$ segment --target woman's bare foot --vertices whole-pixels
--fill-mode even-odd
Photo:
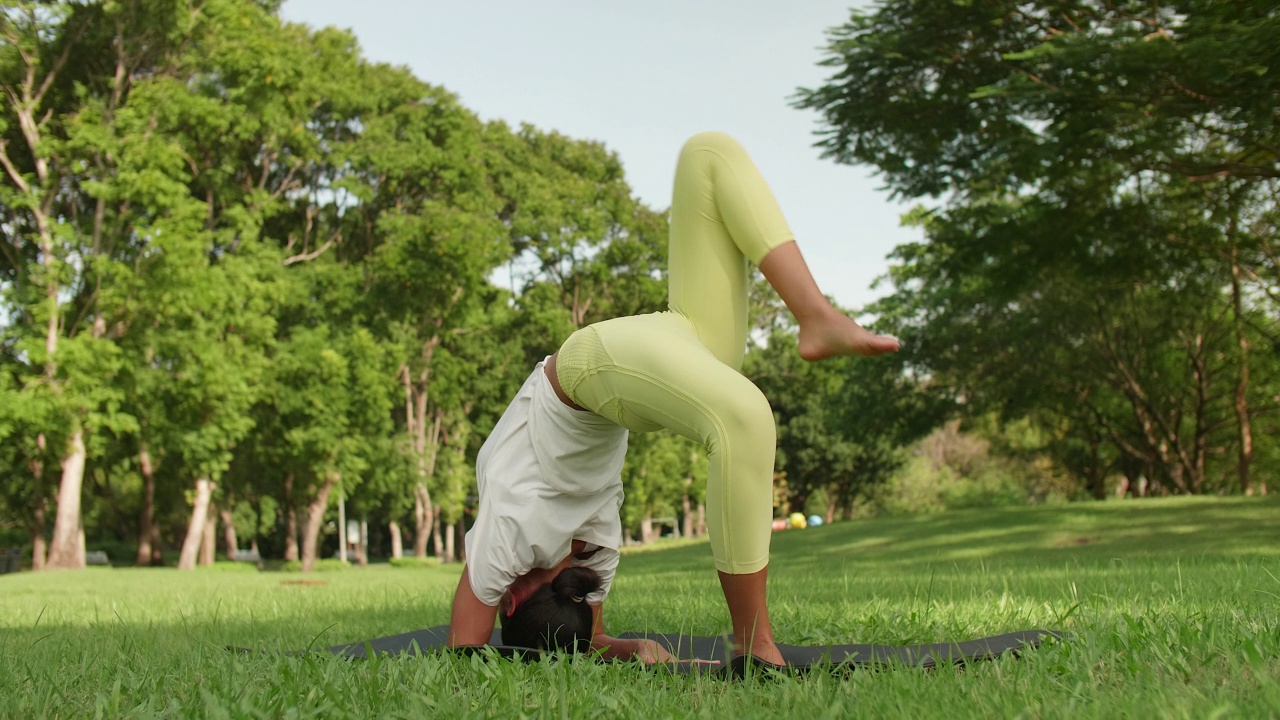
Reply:
[[[766,643],[757,642],[752,644],[749,653],[757,658],[776,665],[785,665],[785,660],[774,642],[771,640]]]
[[[804,360],[813,361],[839,356],[856,355],[871,357],[898,351],[900,347],[898,339],[889,336],[877,335],[863,328],[848,316],[834,310],[799,325],[799,353]]]

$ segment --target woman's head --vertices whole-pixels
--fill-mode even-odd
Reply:
[[[587,651],[592,635],[592,612],[586,601],[586,596],[600,588],[602,580],[593,569],[582,567],[569,567],[560,572],[549,582],[543,583],[525,593],[520,592],[528,586],[517,581],[509,593],[504,596],[499,609],[504,644],[539,649],[565,649],[577,651]]]

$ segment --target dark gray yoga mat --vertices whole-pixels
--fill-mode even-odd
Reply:
[[[878,668],[907,667],[930,668],[949,663],[959,664],[992,659],[1008,653],[1016,653],[1037,648],[1049,639],[1062,639],[1062,633],[1042,630],[1028,630],[957,642],[898,646],[877,644],[847,644],[816,646],[777,644],[788,665],[798,670],[831,666]],[[446,650],[448,625],[326,648],[327,652],[355,659],[366,659],[371,655],[424,655]],[[703,637],[674,634],[649,634],[627,633],[619,636],[624,639],[649,638],[661,643],[678,659],[712,661],[726,666],[731,658],[729,643],[725,637]],[[488,645],[501,655],[510,657],[538,658],[540,651],[503,645],[500,630],[495,628]]]

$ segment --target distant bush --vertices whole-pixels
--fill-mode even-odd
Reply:
[[[1029,496],[1028,489],[1022,485],[1014,475],[1005,468],[993,465],[984,468],[974,476],[956,479],[952,482],[942,486],[940,496],[941,502],[946,509],[995,507],[1027,504]]]
[[[960,431],[958,423],[948,423],[913,447],[913,457],[886,483],[872,492],[867,510],[873,514],[926,514],[958,509],[1023,505],[1047,496],[1040,488],[1045,482],[1043,469],[1027,459],[992,454],[990,442],[977,435]]]
[[[232,561],[215,561],[213,565],[197,565],[198,570],[210,572],[257,572],[258,568],[255,564],[246,562]]]
[[[343,570],[347,570],[351,568],[351,564],[336,558],[325,558],[316,560],[311,571],[316,572],[326,572]],[[302,566],[301,561],[287,561],[280,567],[281,571],[288,572],[302,572]]]
[[[934,513],[957,509],[1006,506],[1029,504],[1030,492],[1014,473],[996,464],[989,466],[970,476],[960,476],[949,467],[933,468],[927,458],[913,458],[903,469],[875,493],[871,502],[879,512],[892,515]]]
[[[389,565],[395,568],[406,568],[410,569],[433,568],[438,567],[442,564],[438,558],[429,556],[420,558],[411,556],[410,557],[392,558],[388,561]]]

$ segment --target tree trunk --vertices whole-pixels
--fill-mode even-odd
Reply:
[[[302,571],[308,572],[313,569],[317,557],[320,531],[322,527],[324,515],[331,492],[339,480],[339,475],[335,473],[329,473],[315,498],[308,506],[306,522],[302,543]],[[345,528],[339,528],[340,535],[345,533]]]
[[[143,480],[143,503],[139,518],[139,544],[135,562],[137,566],[149,566],[152,562],[154,549],[152,543],[154,519],[155,485],[154,471],[147,445],[143,443],[139,451],[139,465]]]
[[[418,558],[427,558],[427,544],[432,532],[434,517],[429,493],[424,483],[418,483],[415,487],[415,522],[414,555]]]
[[[46,524],[47,501],[44,484],[43,460],[33,457],[29,462],[29,469],[32,475],[32,494],[34,498],[32,508],[32,522],[27,526],[32,547],[32,570],[41,570],[45,566],[47,549],[45,535],[47,529]],[[37,446],[41,453],[46,450],[45,435],[37,434]]]
[[[46,564],[47,550],[45,538],[46,526],[46,500],[42,497],[37,500],[33,512],[33,521],[31,527],[32,559],[32,570],[43,570]]]
[[[1210,430],[1208,418],[1212,392],[1206,354],[1206,342],[1202,333],[1198,333],[1192,338],[1188,338],[1187,342],[1191,353],[1191,364],[1196,383],[1196,401],[1193,415],[1194,421],[1191,445],[1191,458],[1185,463],[1188,465],[1189,491],[1194,494],[1201,494],[1204,490],[1204,483],[1207,477],[1207,460],[1209,452],[1209,434]]]
[[[151,566],[162,566],[164,563],[161,541],[160,530],[158,524],[153,524],[151,528],[151,545],[152,549],[151,562]]]
[[[403,542],[400,527],[397,521],[393,520],[389,522],[389,530],[391,545],[391,556],[394,560],[403,558]]]
[[[368,521],[363,518],[360,522],[358,560],[360,566],[367,566],[368,562]]]
[[[229,506],[230,500],[228,499],[226,505],[219,508],[219,518],[223,526],[223,537],[226,556],[228,560],[234,559],[234,555],[238,550],[238,538],[236,529],[233,522],[233,513]]]
[[[704,503],[700,502],[697,508],[697,524],[696,537],[703,537],[706,533],[706,512]]]
[[[218,508],[212,502],[206,513],[201,540],[198,564],[202,566],[213,566],[216,556],[216,530],[218,514]]]
[[[654,538],[654,532],[651,514],[647,513],[641,518],[641,541],[644,545],[650,543]]]
[[[287,473],[284,482],[285,506],[285,518],[286,532],[284,560],[288,562],[294,562],[299,560],[298,535],[297,517],[293,495],[293,489],[294,477],[292,473]]]
[[[1237,464],[1237,476],[1241,491],[1246,495],[1252,495],[1254,490],[1251,486],[1250,470],[1253,453],[1253,440],[1248,402],[1249,372],[1249,342],[1244,330],[1240,277],[1241,271],[1237,258],[1237,250],[1233,242],[1231,263],[1232,279],[1232,298],[1234,318],[1234,326],[1239,350],[1237,355],[1238,367],[1234,407],[1237,420],[1238,443]]]
[[[183,570],[191,570],[195,569],[198,554],[202,543],[210,501],[216,485],[208,479],[202,478],[195,482],[196,494],[189,524],[180,553],[178,569]]]
[[[687,492],[684,492],[682,500],[683,519],[681,535],[685,538],[693,538],[694,520],[692,502]],[[686,486],[690,482],[686,480]]]
[[[829,492],[827,506],[824,521],[828,526],[834,522],[838,504],[838,493],[834,492]]]
[[[80,506],[86,451],[81,430],[76,430],[69,440],[67,453],[62,460],[62,475],[58,496],[53,536],[46,565],[47,568],[83,569],[85,565],[83,549],[79,541],[81,513]]]
[[[444,533],[444,554],[442,560],[445,563],[451,563],[455,562],[455,526],[452,522],[445,526]]]
[[[436,557],[440,559],[442,563],[448,563],[449,559],[446,553],[442,536],[442,522],[438,520],[441,516],[441,509],[438,505],[433,507],[433,517],[435,520],[432,524],[432,546],[435,552]]]
[[[466,558],[466,551],[465,542],[466,530],[465,521],[460,519],[457,524],[458,541],[457,544],[457,559],[461,562],[465,562]]]
[[[427,422],[429,393],[434,353],[440,342],[439,336],[434,336],[422,345],[423,367],[415,384],[407,365],[401,368],[401,376],[405,392],[406,425],[417,461],[418,481],[414,488],[415,520],[414,552],[416,557],[425,559],[428,537],[432,531],[434,516],[428,482],[434,472],[443,420],[443,412],[437,411],[429,428]]]
[[[348,531],[345,509],[345,498],[342,493],[339,493],[338,502],[338,520],[337,524],[338,530],[338,558],[344,563],[348,562],[348,548],[350,539]]]
[[[1101,466],[1100,445],[1098,438],[1090,437],[1090,456],[1089,479],[1091,494],[1095,500],[1106,500],[1105,475]]]

